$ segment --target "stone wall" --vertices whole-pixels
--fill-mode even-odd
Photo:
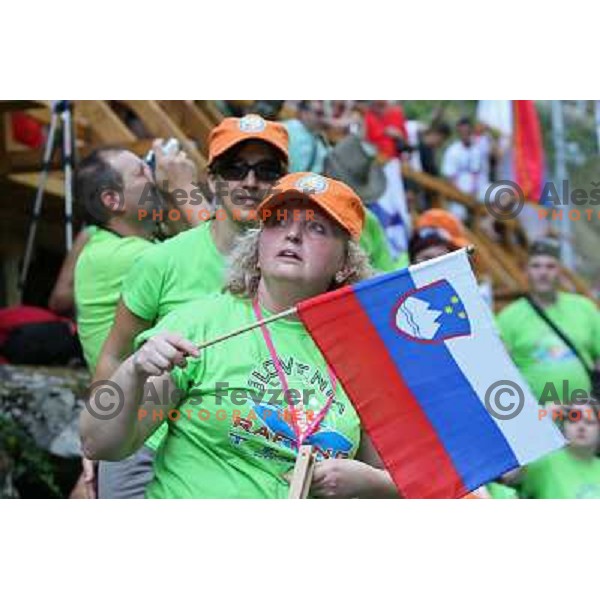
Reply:
[[[43,464],[38,468],[42,471],[45,465],[43,456],[47,456],[50,465],[52,459],[77,459],[81,455],[78,428],[79,415],[83,407],[90,378],[86,370],[61,368],[0,365],[0,417],[4,425],[0,431],[0,497],[13,497],[17,495],[14,484],[15,475],[26,469],[37,469],[36,461],[40,460]],[[23,444],[32,446],[23,451]]]

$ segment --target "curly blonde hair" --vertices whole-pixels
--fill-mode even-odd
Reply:
[[[249,230],[239,238],[234,249],[229,257],[229,267],[227,280],[224,290],[238,296],[252,298],[256,295],[261,275],[258,265],[259,253],[259,243],[261,228]],[[327,291],[329,291],[367,279],[375,274],[370,264],[367,255],[354,240],[348,239],[346,249],[346,266],[351,274],[343,282],[339,283],[334,280]]]

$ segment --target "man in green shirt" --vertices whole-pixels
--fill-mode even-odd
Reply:
[[[86,229],[84,242],[75,259],[73,275],[73,290],[78,331],[84,354],[90,373],[94,373],[100,351],[112,324],[123,278],[136,257],[151,246],[152,222],[139,220],[137,212],[140,197],[152,180],[149,170],[140,159],[130,152],[119,148],[96,150],[81,161],[75,174],[77,199],[85,207],[86,219],[92,225]],[[94,465],[84,458],[83,463],[86,492],[89,498],[96,497]]]
[[[149,167],[138,157],[128,150],[115,147],[96,150],[80,162],[76,174],[76,189],[78,201],[85,207],[86,221],[91,224],[87,229],[86,239],[76,259],[74,270],[74,292],[79,335],[88,367],[94,374],[100,352],[114,321],[115,311],[120,294],[123,279],[136,259],[153,246],[151,239],[156,226],[151,218],[140,219],[139,210],[143,200],[145,206],[161,207],[161,201]],[[90,465],[84,463],[88,484],[92,475]],[[163,169],[162,174],[166,180],[169,176],[169,169]],[[190,161],[183,155],[182,161]]]
[[[189,301],[220,292],[225,282],[226,258],[239,235],[258,224],[255,213],[259,203],[287,169],[288,136],[284,127],[278,123],[265,120],[255,114],[240,118],[227,118],[211,131],[209,138],[208,183],[214,197],[216,210],[214,217],[146,252],[132,267],[124,281],[113,327],[103,348],[96,371],[95,381],[107,380],[132,351],[134,339],[175,308]],[[163,439],[166,429],[161,427],[146,443],[145,447],[125,461],[120,479],[124,486],[131,469],[144,472],[147,479],[151,477],[151,456]],[[137,488],[135,498],[143,495],[143,488]],[[111,468],[116,471],[119,463],[113,463]]]
[[[527,268],[531,301],[526,297],[513,302],[499,314],[497,321],[501,335],[515,364],[521,371],[539,403],[567,404],[578,398],[585,398],[591,391],[590,371],[600,366],[600,314],[594,302],[580,295],[558,291],[560,270],[558,244],[551,239],[543,239],[532,243]],[[577,353],[570,348],[534,308],[533,301],[547,317],[575,346]]]
[[[150,247],[155,224],[150,219],[140,220],[138,216],[139,201],[148,188],[153,196],[150,201],[158,205],[160,201],[148,166],[130,151],[118,148],[108,148],[95,151],[81,161],[76,173],[76,189],[78,201],[85,207],[89,236],[76,261],[74,275],[74,287],[78,329],[88,367],[94,372],[100,351],[112,324],[123,278],[137,257]]]

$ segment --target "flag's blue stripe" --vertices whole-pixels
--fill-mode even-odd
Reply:
[[[485,409],[474,390],[453,358],[445,343],[435,344],[425,344],[413,341],[400,334],[393,325],[395,317],[394,309],[401,295],[415,288],[415,284],[408,269],[354,285],[354,290],[362,306],[382,339],[400,374],[419,402],[425,414],[430,421],[467,488],[471,490],[496,477],[500,473],[519,466],[517,458],[500,430]]]

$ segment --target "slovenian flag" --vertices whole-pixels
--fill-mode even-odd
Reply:
[[[530,462],[564,445],[563,437],[548,419],[540,420],[537,403],[504,348],[494,326],[492,314],[480,295],[465,249],[413,267],[387,274],[304,301],[298,305],[299,316],[338,377],[360,416],[363,425],[402,494],[409,498],[459,498],[512,469]]]

